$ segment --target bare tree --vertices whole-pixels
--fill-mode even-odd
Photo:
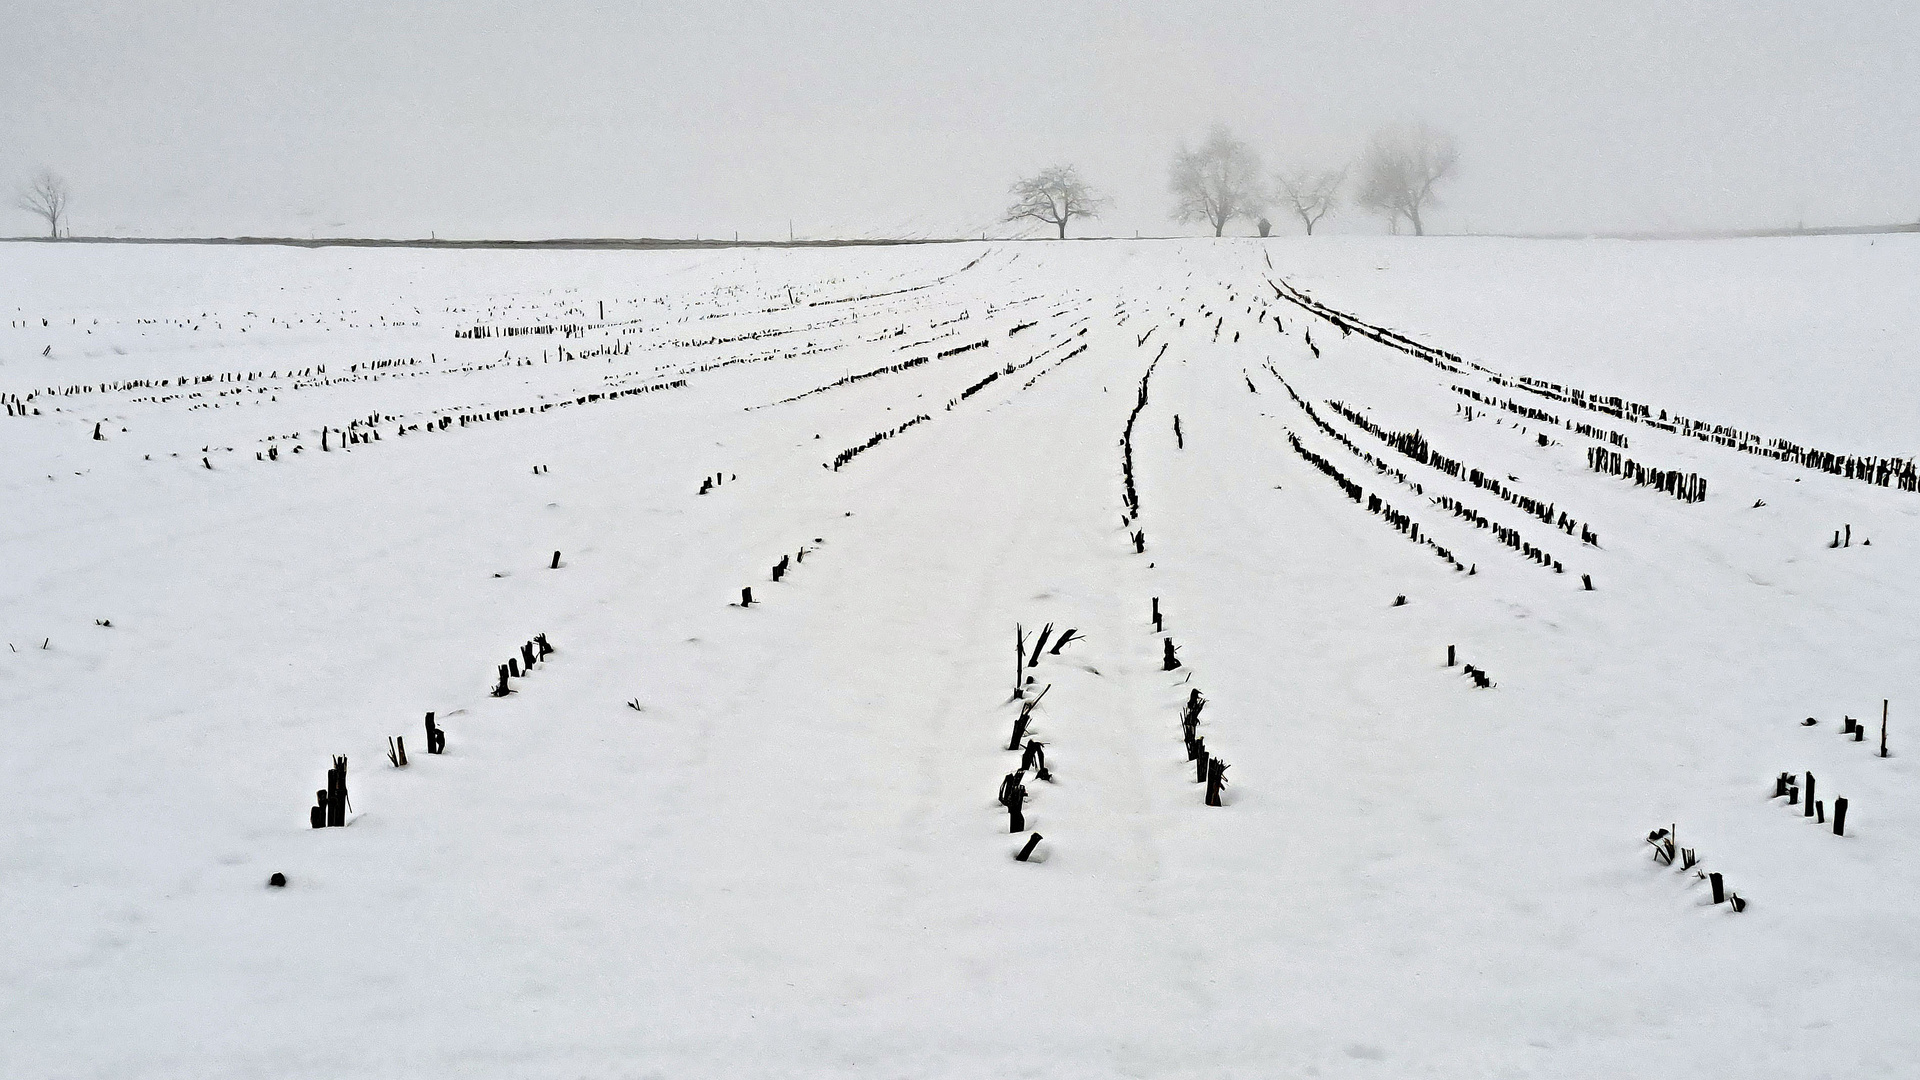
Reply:
[[[19,208],[42,218],[47,222],[51,237],[57,238],[61,235],[60,228],[65,215],[69,192],[66,183],[62,178],[50,171],[43,171],[31,181],[21,186],[15,203]]]
[[[1076,217],[1096,217],[1111,201],[1096,192],[1078,176],[1076,168],[1071,165],[1057,165],[1045,169],[1035,176],[1018,180],[1010,189],[1016,200],[1006,213],[1005,221],[1029,219],[1056,226],[1059,239],[1065,239],[1068,221]]]
[[[1317,223],[1336,208],[1339,190],[1345,181],[1347,170],[1327,171],[1314,171],[1302,168],[1275,176],[1278,199],[1303,221],[1307,235],[1311,236]]]
[[[1413,227],[1416,235],[1424,235],[1422,209],[1436,200],[1432,191],[1436,183],[1452,175],[1457,163],[1457,150],[1452,137],[1421,122],[1406,127],[1384,129],[1375,135],[1361,161],[1362,179],[1358,200],[1362,206],[1384,213],[1392,225],[1403,215]]]
[[[1232,219],[1256,217],[1265,205],[1258,178],[1260,170],[1259,156],[1246,144],[1234,138],[1225,126],[1216,124],[1198,150],[1178,149],[1171,168],[1170,187],[1176,201],[1173,218],[1181,222],[1204,221],[1212,226],[1217,238]]]

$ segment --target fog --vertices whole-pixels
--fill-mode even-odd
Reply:
[[[1336,166],[1355,156],[1377,126],[1421,118],[1457,137],[1461,166],[1428,221],[1431,231],[1665,230],[1911,221],[1920,216],[1920,5],[1879,0],[1844,4],[1534,0],[1097,3],[584,5],[564,3],[204,4],[166,13],[158,5],[9,2],[0,51],[0,181],[51,168],[70,181],[75,235],[634,236],[809,237],[1021,233],[998,223],[1013,179],[1053,163],[1070,163],[1115,201],[1104,217],[1075,233],[1195,233],[1169,220],[1168,158],[1220,121],[1260,151],[1268,166]],[[1380,232],[1381,220],[1346,207],[1323,230]],[[0,234],[35,233],[28,215],[8,209]]]

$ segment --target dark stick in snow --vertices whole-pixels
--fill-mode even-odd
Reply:
[[[1207,765],[1205,805],[1217,807],[1222,805],[1221,798],[1221,790],[1226,782],[1224,773],[1228,767],[1221,759],[1209,757]]]
[[[1050,622],[1045,624],[1037,639],[1031,653],[1031,657],[1027,665],[1029,668],[1036,667],[1051,635],[1054,625]]]
[[[1044,744],[1038,740],[1030,739],[1026,742],[1020,768],[1022,772],[1033,768],[1037,779],[1050,782],[1052,778],[1045,762]]]
[[[328,771],[324,802],[325,812],[325,825],[329,827],[344,826],[348,802],[346,781],[347,767],[347,757],[336,755],[333,759],[333,766]]]
[[[1023,681],[1024,662],[1026,654],[1025,635],[1021,624],[1016,623],[1016,663],[1013,695],[1014,699],[1020,699],[1023,695]]]

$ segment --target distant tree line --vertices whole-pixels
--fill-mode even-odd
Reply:
[[[1217,238],[1235,221],[1246,221],[1267,237],[1273,225],[1265,215],[1271,209],[1298,217],[1308,235],[1341,204],[1341,192],[1354,165],[1331,169],[1296,167],[1266,178],[1258,152],[1217,123],[1197,148],[1178,147],[1171,162],[1169,186],[1174,202],[1170,217],[1181,223],[1205,223]],[[1352,200],[1358,207],[1384,215],[1392,232],[1404,220],[1416,235],[1424,234],[1424,212],[1436,202],[1434,187],[1454,174],[1459,156],[1452,138],[1422,122],[1377,132],[1357,162],[1360,182]],[[1062,240],[1074,219],[1096,217],[1112,202],[1086,182],[1072,164],[1056,164],[1011,185],[1013,200],[1004,217],[1005,222],[1028,221],[1051,226]],[[51,238],[62,237],[70,193],[65,179],[50,171],[43,171],[17,188],[15,207],[42,219]]]
[[[1422,122],[1377,131],[1355,164],[1329,169],[1299,166],[1265,177],[1258,152],[1217,123],[1197,148],[1178,147],[1171,162],[1169,188],[1175,202],[1170,216],[1177,222],[1209,225],[1217,238],[1235,221],[1247,222],[1265,237],[1272,231],[1268,211],[1291,213],[1311,236],[1319,223],[1338,208],[1350,173],[1358,169],[1358,187],[1351,197],[1355,206],[1385,216],[1390,231],[1398,232],[1403,220],[1415,235],[1424,235],[1424,213],[1437,202],[1435,187],[1454,174],[1459,156],[1453,138]],[[1073,165],[1056,165],[1014,183],[1011,190],[1015,200],[1005,215],[1006,222],[1029,220],[1054,226],[1063,240],[1071,219],[1096,216],[1112,202],[1084,181]]]

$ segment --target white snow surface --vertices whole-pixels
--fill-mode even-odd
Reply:
[[[1269,279],[1507,375],[1549,379],[1846,454],[1920,452],[1920,237],[1662,243],[1363,238],[980,244],[822,250],[539,252],[1,245],[0,393],[29,411],[0,421],[0,1073],[7,1077],[1900,1077],[1920,1069],[1920,798],[1916,798],[1920,496],[1726,448],[1447,372],[1278,302]],[[1025,778],[1038,856],[1024,864],[994,792],[1009,771],[1015,624],[1084,635],[1026,671],[1054,783]],[[1590,525],[1596,547],[1397,452],[1334,411],[1338,400]],[[1590,471],[1571,421],[1623,432],[1631,459],[1708,477],[1700,504]],[[1191,689],[1207,698],[1198,733],[1229,766],[1224,807],[1204,806],[1177,720]],[[1467,574],[1355,502],[1287,445],[1288,431],[1475,571]],[[1652,861],[1648,831],[1668,826],[1750,906],[1713,905],[1706,880]],[[1850,800],[1845,837],[1770,796],[1779,772],[1815,773],[1820,801]],[[334,753],[349,757],[349,826],[311,830],[306,811]],[[1557,575],[1438,506],[1454,497],[1563,562]],[[1121,434],[1157,355],[1132,441],[1142,514],[1124,528]],[[538,632],[558,650],[495,699],[494,670]],[[1550,411],[1559,425],[1492,409],[1467,420],[1455,384]],[[1343,437],[1407,479],[1383,473],[1309,420],[1276,371]],[[1148,609],[1157,596],[1184,666],[1166,673]],[[455,338],[473,325],[583,327],[577,333]],[[1448,644],[1495,681],[1482,691],[1444,662]],[[426,711],[449,733],[445,756],[424,753]],[[833,470],[835,454],[927,415]],[[925,364],[782,399],[921,356]],[[1864,744],[1839,735],[1843,714],[1868,721]],[[1875,756],[1884,698],[1893,756]]]

